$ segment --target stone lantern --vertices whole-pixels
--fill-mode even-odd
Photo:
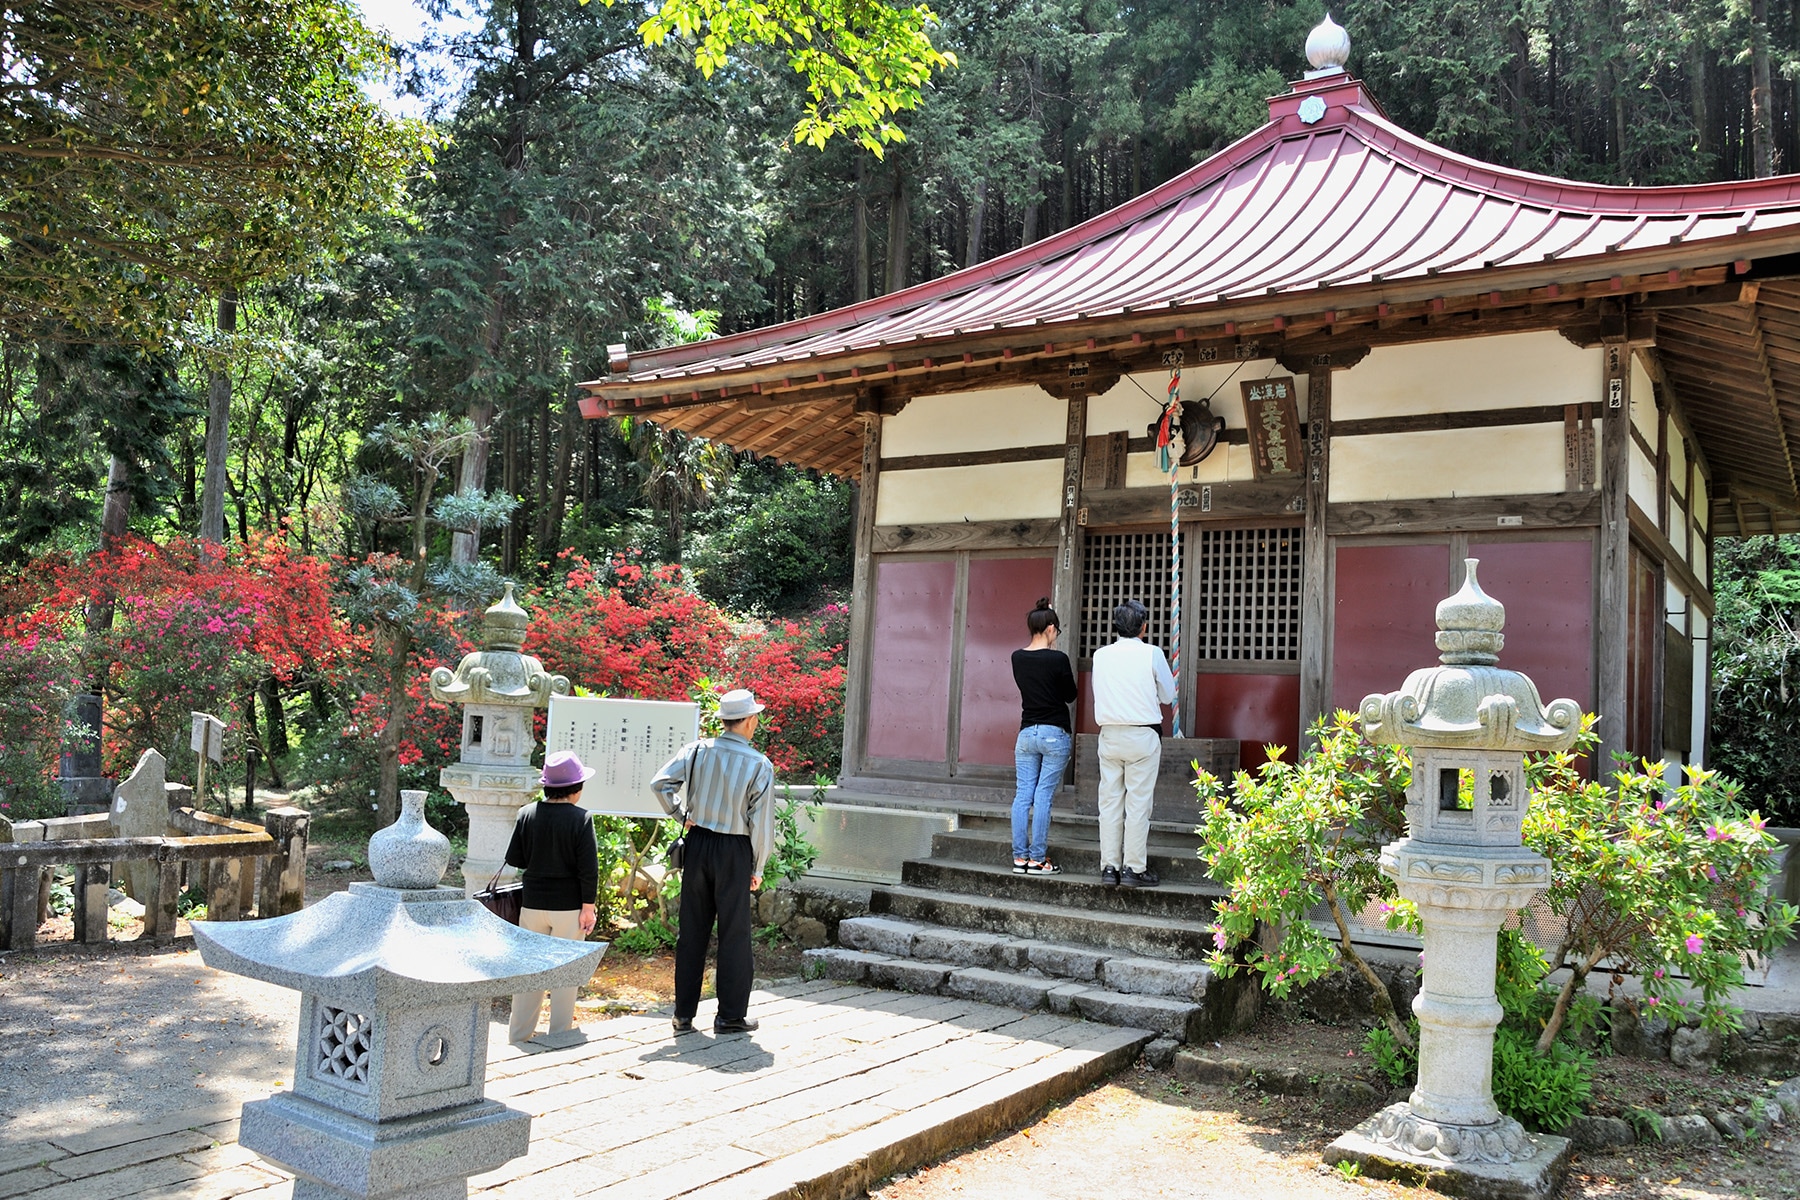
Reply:
[[[376,881],[356,883],[297,913],[260,922],[195,922],[192,930],[206,965],[302,992],[293,1089],[243,1105],[239,1142],[298,1175],[294,1199],[450,1200],[467,1196],[467,1177],[493,1169],[528,1151],[531,1117],[484,1096],[490,1000],[496,996],[582,984],[593,974],[606,945],[528,933],[498,918],[454,887],[438,885],[448,861],[448,844],[438,837],[443,850],[421,875],[415,848],[370,857]]]
[[[430,675],[431,694],[438,700],[462,705],[464,713],[459,761],[440,772],[440,782],[468,811],[470,822],[467,856],[463,868],[466,895],[482,889],[501,867],[517,813],[538,787],[538,773],[529,764],[537,745],[533,725],[535,710],[546,706],[551,695],[570,693],[568,678],[547,673],[537,658],[521,653],[529,622],[527,612],[516,603],[510,581],[502,598],[485,612],[481,632],[481,649],[464,657],[454,671],[439,666]]]
[[[1370,742],[1405,746],[1414,763],[1407,798],[1408,836],[1383,848],[1380,868],[1419,909],[1424,944],[1422,989],[1412,1005],[1420,1025],[1418,1082],[1408,1101],[1390,1106],[1331,1145],[1327,1162],[1357,1161],[1371,1174],[1429,1182],[1462,1195],[1550,1196],[1567,1170],[1568,1139],[1530,1133],[1498,1111],[1492,1096],[1493,1034],[1502,1014],[1495,992],[1497,934],[1504,921],[1550,884],[1549,862],[1522,845],[1521,828],[1527,801],[1522,753],[1568,749],[1580,729],[1581,707],[1567,698],[1544,705],[1528,676],[1496,666],[1503,643],[1504,607],[1480,590],[1476,559],[1467,559],[1463,588],[1436,606],[1440,666],[1413,671],[1399,691],[1365,697],[1360,709],[1363,731]]]

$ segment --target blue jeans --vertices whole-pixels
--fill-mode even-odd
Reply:
[[[1072,738],[1069,732],[1052,725],[1034,725],[1020,730],[1015,746],[1017,785],[1012,815],[1013,858],[1039,862],[1045,861],[1052,799],[1072,753]]]

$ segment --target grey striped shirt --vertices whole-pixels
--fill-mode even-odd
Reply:
[[[761,875],[774,843],[773,767],[768,759],[739,734],[728,732],[690,744],[661,768],[650,785],[668,814],[727,835],[749,835],[755,856],[755,875]],[[685,782],[685,796],[677,800]]]

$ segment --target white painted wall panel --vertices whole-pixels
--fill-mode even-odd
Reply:
[[[1696,470],[1695,477],[1693,512],[1697,531],[1704,532],[1710,525],[1710,489],[1704,475]]]
[[[1061,445],[1066,440],[1067,402],[1054,398],[1036,386],[999,388],[912,399],[899,414],[883,418],[882,456],[895,457],[1042,445]]]
[[[1684,490],[1687,485],[1687,460],[1685,442],[1671,422],[1669,431],[1668,450],[1668,466],[1671,489],[1674,494],[1685,496]]]
[[[1583,350],[1554,332],[1507,335],[1377,348],[1357,367],[1334,373],[1332,398],[1333,420],[1350,420],[1438,412],[1593,402],[1601,397],[1602,364],[1599,349]]]
[[[1254,479],[1253,459],[1248,446],[1228,445],[1221,444],[1201,463],[1179,471],[1180,483],[1195,483],[1246,482]],[[1157,456],[1153,451],[1128,455],[1125,487],[1167,486],[1169,476],[1159,469]]]
[[[1633,354],[1630,361],[1630,409],[1632,422],[1649,445],[1654,448],[1657,444],[1657,427],[1659,415],[1656,405],[1652,382],[1637,355]]]
[[[1527,494],[1562,492],[1564,485],[1562,428],[1560,423],[1483,429],[1435,431],[1339,438],[1333,439],[1329,499],[1334,503],[1443,497]]]
[[[1646,457],[1641,447],[1633,440],[1629,448],[1629,496],[1653,522],[1657,513],[1657,484],[1654,464]]]
[[[1710,636],[1710,623],[1702,613],[1696,611],[1692,614],[1693,664],[1692,723],[1690,761],[1701,766],[1705,766],[1709,755],[1709,748],[1706,743],[1708,703]]]
[[[1061,458],[980,466],[897,471],[882,474],[877,492],[876,521],[882,525],[1046,518],[1058,517],[1062,466]]]

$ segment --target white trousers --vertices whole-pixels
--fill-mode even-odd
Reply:
[[[573,1027],[577,987],[568,987],[513,995],[508,1039],[513,1042],[528,1041],[533,1035],[547,994],[550,1002],[550,1034],[565,1032]],[[584,940],[580,927],[581,910],[545,910],[521,908],[519,928],[568,940]]]
[[[1147,840],[1161,753],[1161,739],[1158,731],[1139,726],[1102,725],[1098,739],[1099,790],[1098,801],[1101,866],[1123,866],[1142,873],[1147,867]]]

